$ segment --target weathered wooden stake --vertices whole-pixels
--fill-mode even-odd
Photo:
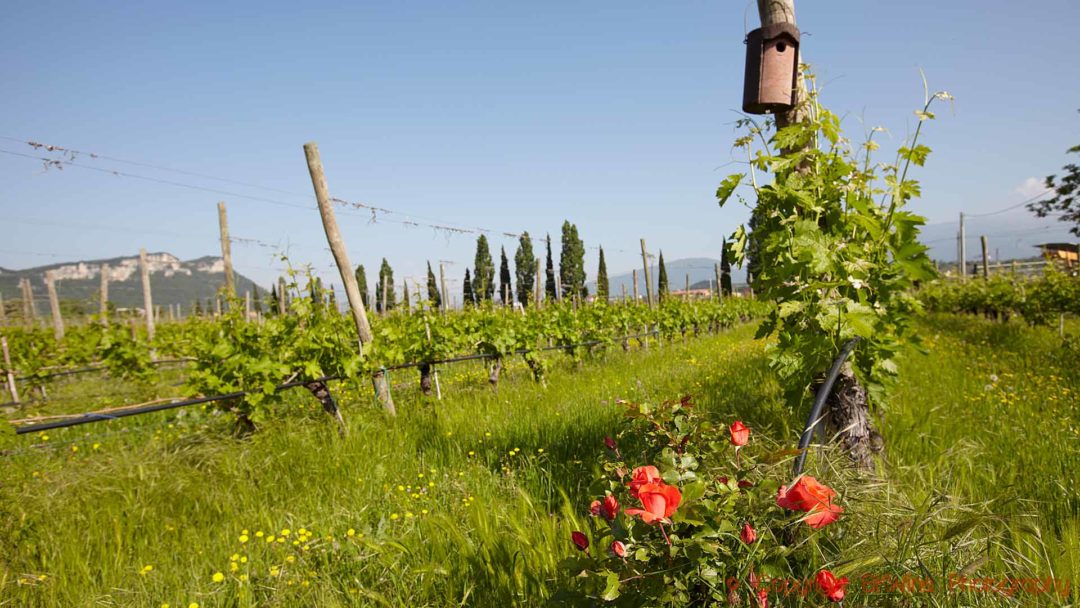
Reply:
[[[148,342],[152,343],[155,335],[155,323],[154,306],[152,300],[150,272],[147,256],[146,248],[140,248],[139,259],[139,263],[143,294],[144,303],[145,319],[148,336]],[[151,347],[150,354],[151,360],[156,360],[156,351]]]
[[[220,240],[221,247],[224,266],[226,295],[230,300],[236,296],[235,286],[231,254],[231,244],[229,236],[226,208],[224,201],[218,202],[218,209]]]
[[[14,371],[11,362],[8,344],[6,337],[0,337],[0,346],[2,346],[2,351],[4,364],[4,368],[8,389],[12,396],[12,401],[17,404],[19,402],[19,398],[15,381]]]
[[[27,325],[32,328],[36,320],[36,308],[33,299],[33,292],[31,283],[26,277],[21,280],[23,304],[23,311],[24,319]]]
[[[633,269],[632,278],[632,293],[635,304],[637,302],[639,297],[638,284],[638,274],[637,269]]]
[[[989,258],[988,253],[988,241],[987,236],[982,235],[980,239],[981,243],[982,270],[983,278],[988,280],[989,272],[988,262]]]
[[[622,300],[625,302],[627,298],[627,291],[625,283],[621,283],[621,292]]]
[[[439,268],[439,272],[441,291],[440,298],[441,310],[445,313],[448,308],[450,296],[447,290],[445,275],[444,264],[440,261]]]
[[[251,321],[253,309],[252,304],[252,298],[250,290],[245,290],[245,320]]]
[[[721,277],[722,275],[719,263],[715,263],[714,266],[715,279],[716,283],[715,296],[719,299],[723,299],[723,294],[721,286]]]
[[[45,277],[45,282],[50,306],[50,310],[54,332],[54,336],[57,341],[61,341],[65,336],[64,325],[60,309],[58,297],[55,285],[55,276],[53,271],[47,271]]]
[[[382,278],[382,282],[381,301],[380,312],[385,315],[387,312],[387,304],[388,300],[387,297],[389,288],[388,283],[387,277],[384,275]]]
[[[7,320],[6,317],[6,312],[3,300],[2,293],[0,293],[0,325],[6,325]]]
[[[684,300],[689,301],[690,297],[690,275],[687,273],[685,276],[685,281]]]
[[[537,309],[541,308],[543,303],[543,294],[542,271],[539,257],[534,262],[535,279],[534,280],[534,292],[533,296],[535,305]]]
[[[285,315],[287,302],[286,285],[284,277],[279,277],[278,282],[278,303],[277,301],[279,315]]]
[[[347,297],[358,332],[360,351],[362,355],[364,344],[372,342],[373,338],[352,266],[349,260],[345,244],[338,228],[317,146],[313,141],[303,145],[325,232],[345,287]],[[376,395],[389,414],[395,416],[396,412],[384,371],[380,370],[374,373],[372,379]]]
[[[649,306],[652,307],[653,303],[652,290],[652,284],[650,268],[647,252],[645,238],[640,239],[641,251],[644,269],[644,279],[646,295],[646,299]]]
[[[100,318],[103,325],[108,326],[109,322],[108,313],[109,268],[108,264],[102,264],[100,271],[99,308]]]
[[[220,296],[215,297],[214,314],[215,318],[222,316],[222,302]]]

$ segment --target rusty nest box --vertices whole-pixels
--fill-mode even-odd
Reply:
[[[753,30],[746,36],[746,59],[744,77],[743,111],[752,114],[764,114],[782,112],[792,109],[797,101],[796,90],[799,56],[800,32],[793,23],[777,23]]]

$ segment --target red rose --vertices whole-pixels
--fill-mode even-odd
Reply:
[[[784,486],[779,487],[776,503],[782,508],[810,513],[804,520],[811,528],[818,529],[827,525],[837,520],[844,509],[838,505],[833,504],[832,500],[836,495],[835,491],[819,482],[811,476],[802,476],[789,489]]]
[[[581,551],[585,551],[588,549],[589,543],[588,539],[584,533],[579,531],[573,531],[571,535],[572,541],[575,546]]]
[[[749,523],[745,523],[741,531],[740,536],[743,543],[748,544],[753,544],[756,540],[757,536],[755,531]]]
[[[611,553],[616,556],[621,558],[626,556],[626,548],[625,544],[620,541],[616,540],[611,543],[610,548]]]
[[[629,485],[629,491],[631,496],[637,498],[639,488],[646,484],[658,482],[662,482],[662,478],[657,468],[652,465],[635,468],[632,473],[632,479]]]
[[[600,515],[601,511],[601,502],[598,500],[594,500],[590,505],[590,514],[595,517]]]
[[[740,421],[737,421],[730,425],[730,442],[737,447],[740,447],[746,445],[751,431]]]
[[[606,495],[599,507],[599,513],[606,519],[610,521],[615,519],[619,508],[619,503],[615,496],[611,495]]]
[[[843,600],[845,595],[845,586],[849,583],[849,579],[845,577],[838,579],[828,570],[823,569],[817,573],[816,578],[817,585],[828,600],[835,602],[839,602]]]
[[[676,510],[682,498],[681,493],[678,488],[661,483],[649,483],[639,486],[637,496],[642,504],[643,509],[625,509],[626,514],[631,516],[640,515],[644,523],[651,524],[669,518]]]
[[[617,448],[616,442],[609,436],[605,436],[604,441],[605,446],[611,451],[615,451]]]

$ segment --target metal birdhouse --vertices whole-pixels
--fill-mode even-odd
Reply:
[[[744,81],[743,111],[752,114],[778,113],[792,109],[797,102],[796,89],[798,73],[800,32],[793,23],[776,23],[749,32],[746,39],[746,59]]]

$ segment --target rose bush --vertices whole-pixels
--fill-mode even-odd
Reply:
[[[702,419],[689,397],[656,405],[622,402],[628,423],[614,438],[607,437],[602,477],[594,483],[586,529],[574,532],[573,543],[582,550],[564,564],[573,575],[573,585],[558,595],[561,600],[581,604],[610,603],[627,606],[686,605],[738,605],[766,607],[770,601],[770,578],[817,581],[806,601],[819,605],[843,598],[846,581],[821,568],[828,563],[842,530],[835,524],[844,514],[842,495],[809,474],[790,479],[790,464],[796,450],[782,450],[755,435],[739,420],[727,427],[731,437],[724,437],[724,425]],[[587,552],[589,544],[608,550]]]

